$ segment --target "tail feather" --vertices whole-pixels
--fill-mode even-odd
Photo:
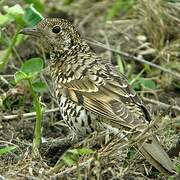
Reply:
[[[174,174],[173,165],[173,164],[169,157],[162,147],[159,142],[156,138],[157,137],[149,137],[143,144],[139,142],[138,145],[137,143],[138,148],[144,157],[158,170],[163,173],[167,175],[171,175]]]

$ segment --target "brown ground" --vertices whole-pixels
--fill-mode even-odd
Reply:
[[[108,0],[90,1],[82,0],[76,1],[68,5],[64,5],[64,1],[46,0],[46,6],[44,16],[51,17],[60,17],[67,18],[72,21],[74,25],[78,27],[83,37],[90,41],[90,45],[100,56],[116,65],[118,58],[122,60],[124,72],[130,81],[135,81],[134,86],[140,95],[144,98],[159,126],[158,133],[161,142],[164,147],[169,153],[176,167],[177,173],[180,172],[179,152],[180,148],[180,138],[179,134],[180,126],[180,83],[178,77],[154,67],[148,66],[143,63],[137,62],[136,59],[141,57],[152,63],[156,64],[180,75],[180,58],[179,54],[180,46],[180,33],[179,29],[180,5],[158,0],[152,2],[144,0],[140,1],[127,10],[122,9],[111,21],[106,21],[107,14],[113,3]],[[157,171],[151,168],[149,164],[132,148],[123,149],[115,147],[110,148],[101,135],[93,134],[82,142],[77,143],[70,138],[68,129],[63,123],[59,112],[48,113],[43,116],[42,129],[44,142],[40,150],[41,157],[37,158],[33,158],[31,151],[35,116],[23,118],[23,114],[33,112],[32,98],[26,85],[15,85],[12,74],[13,75],[21,65],[20,59],[23,61],[32,57],[42,56],[42,51],[38,44],[32,39],[28,39],[16,47],[6,70],[0,76],[0,148],[13,145],[17,148],[10,153],[4,155],[0,155],[0,175],[7,179],[77,179],[79,168],[79,173],[83,179],[167,179],[163,175],[159,175]],[[95,154],[81,157],[78,162],[80,167],[76,169],[76,164],[72,167],[62,164],[59,169],[52,171],[52,168],[63,153],[69,148],[73,148],[88,147],[95,150],[99,150]],[[136,75],[143,70],[141,77],[147,78],[153,80],[156,84],[156,89],[148,89],[142,86],[138,87],[135,85],[139,80]],[[48,92],[41,94],[42,98],[42,102],[46,104],[46,109],[53,109],[57,106],[49,92],[51,89],[50,87]],[[6,27],[7,36],[11,37],[11,27],[16,28],[16,24],[11,24]],[[43,75],[51,88],[51,82],[46,70]],[[130,54],[125,56],[108,50],[108,48],[118,51]],[[24,5],[22,0],[17,1],[7,1],[3,4],[14,4],[18,2]],[[11,114],[18,114],[17,118],[11,118]],[[93,44],[98,42],[103,43],[98,46]],[[0,44],[0,49],[4,48],[4,44]]]

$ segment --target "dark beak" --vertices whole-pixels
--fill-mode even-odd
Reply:
[[[36,27],[31,27],[33,28],[28,27],[23,29],[18,33],[21,34],[27,35],[38,36],[36,37],[40,36],[40,34],[37,29]]]

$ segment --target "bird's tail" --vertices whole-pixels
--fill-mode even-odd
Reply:
[[[173,168],[173,164],[169,157],[165,151],[160,144],[156,137],[149,137],[146,141],[142,143],[140,141],[137,145],[139,150],[146,159],[158,170],[163,173],[167,175],[171,175],[174,174]]]

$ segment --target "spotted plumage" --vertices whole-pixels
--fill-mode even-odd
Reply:
[[[62,116],[64,120],[72,131],[83,137],[94,131],[101,131],[106,129],[115,133],[119,132],[120,130],[124,133],[136,128],[136,133],[134,137],[138,136],[141,133],[148,127],[151,120],[150,115],[142,101],[131,87],[123,74],[119,73],[113,65],[104,61],[92,51],[84,39],[82,39],[76,29],[66,20],[54,18],[48,18],[41,21],[36,27],[23,29],[21,33],[37,36],[41,41],[44,47],[50,54],[49,66],[54,87],[55,95],[59,105]],[[149,136],[146,140],[137,142],[136,145],[148,161],[160,171],[166,174],[173,173],[173,168],[172,163],[168,156],[161,146],[155,136]],[[145,134],[149,135],[150,131]]]

